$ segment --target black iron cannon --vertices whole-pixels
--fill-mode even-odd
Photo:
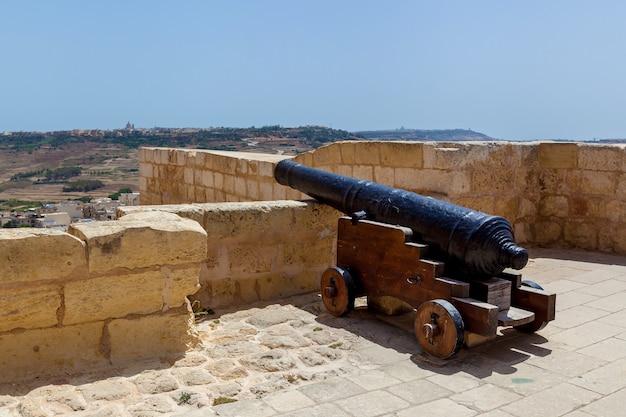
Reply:
[[[416,309],[415,334],[424,351],[437,358],[449,358],[461,348],[468,332],[487,337],[495,337],[498,326],[511,326],[526,332],[539,330],[554,318],[556,294],[545,291],[530,281],[521,281],[521,274],[506,268],[522,269],[528,261],[528,252],[515,244],[512,229],[508,221],[502,218],[372,182],[334,174],[304,166],[284,159],[276,165],[274,175],[278,182],[298,190],[350,216],[341,217],[338,222],[336,266],[328,268],[321,276],[320,285],[322,301],[330,313],[338,316],[348,313],[354,306],[356,297],[389,296],[405,301]]]
[[[407,227],[413,230],[413,240],[429,244],[430,256],[445,262],[448,275],[454,275],[462,279],[463,275],[469,275],[474,279],[499,275],[505,268],[522,269],[528,261],[528,252],[515,244],[511,225],[506,219],[427,197],[411,192],[386,186],[370,181],[360,180],[315,169],[296,163],[291,160],[283,160],[277,164],[274,175],[278,183],[292,187],[348,215],[362,212],[362,218]]]

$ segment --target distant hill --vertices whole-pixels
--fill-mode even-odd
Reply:
[[[0,133],[0,210],[5,202],[14,200],[31,201],[58,201],[85,197],[85,193],[62,191],[69,181],[98,181],[103,184],[102,188],[88,192],[91,197],[105,197],[123,188],[137,191],[139,182],[137,148],[144,146],[207,149],[293,155],[312,150],[333,142],[354,140],[415,141],[492,141],[497,140],[482,133],[461,129],[430,130],[408,129],[351,132],[319,126],[310,126],[287,128],[276,125],[259,127],[241,128],[214,127],[208,128],[135,128],[131,125],[125,129],[109,130],[79,130],[48,132],[10,132]],[[81,174],[68,180],[52,181],[42,181],[43,173],[65,167],[81,167]],[[620,139],[594,141],[598,143],[625,143]]]
[[[497,140],[484,134],[470,130],[458,129],[427,130],[413,129],[397,129],[395,130],[359,131],[354,133],[367,139],[372,140],[399,141],[397,140],[408,141],[493,141]]]

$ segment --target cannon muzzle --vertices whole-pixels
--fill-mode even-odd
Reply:
[[[367,219],[410,228],[414,233],[413,240],[429,244],[429,255],[446,263],[446,272],[462,276],[469,274],[473,278],[483,278],[497,275],[507,268],[522,269],[528,261],[528,254],[526,250],[516,245],[511,225],[506,219],[445,202],[404,190],[390,187],[370,181],[357,179],[335,174],[305,166],[286,159],[276,165],[274,175],[277,182],[300,191],[348,215],[359,212],[364,212]]]

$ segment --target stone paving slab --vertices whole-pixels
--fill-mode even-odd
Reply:
[[[545,329],[529,335],[504,327],[496,339],[484,345],[464,350],[448,361],[429,361],[423,356],[413,333],[413,313],[398,317],[384,317],[362,307],[338,319],[325,311],[317,293],[217,313],[197,325],[204,344],[181,357],[158,363],[139,363],[132,366],[78,375],[66,375],[0,385],[0,417],[71,416],[255,416],[407,417],[416,415],[516,417],[537,416],[601,417],[622,416],[626,393],[626,257],[567,250],[531,249],[531,261],[523,271],[524,279],[530,279],[557,293],[557,317]]]

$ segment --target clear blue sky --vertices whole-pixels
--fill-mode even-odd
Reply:
[[[277,124],[284,126],[323,125],[350,131],[404,128],[432,129],[466,128],[508,140],[626,138],[626,1],[533,0],[515,1],[355,0],[143,1],[0,0],[0,131],[122,128],[128,120],[138,127],[244,127]]]

